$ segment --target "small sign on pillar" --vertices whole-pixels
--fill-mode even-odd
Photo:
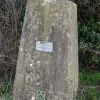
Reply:
[[[53,43],[52,42],[40,41],[36,41],[36,50],[38,51],[49,52],[53,52]]]

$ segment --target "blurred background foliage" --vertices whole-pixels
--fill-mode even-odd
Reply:
[[[78,25],[79,41],[79,54],[80,68],[83,68],[87,70],[100,70],[100,0],[75,0],[75,1],[78,5]]]
[[[80,23],[79,21],[79,50],[80,66],[82,67],[89,70],[100,70],[100,23],[98,22],[94,19],[90,19],[86,24],[84,23]]]

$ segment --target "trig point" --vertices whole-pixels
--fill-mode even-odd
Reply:
[[[25,17],[22,32],[21,40],[20,44],[18,61],[17,65],[16,74],[13,93],[13,100],[74,100],[77,93],[78,83],[78,42],[77,21],[77,5],[71,1],[63,0],[28,0],[27,4]]]

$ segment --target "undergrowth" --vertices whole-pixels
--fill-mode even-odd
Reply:
[[[1,87],[0,88],[0,100],[12,100],[12,85],[5,85]]]
[[[79,84],[80,84],[78,96],[78,100],[100,100],[100,72],[99,71],[93,72],[89,72],[85,70],[81,70],[80,72],[79,79],[80,79],[79,82],[80,80]]]
[[[100,83],[100,72],[99,71],[93,72],[89,72],[85,70],[81,70],[80,72],[79,79],[79,88],[77,100],[100,100],[100,85],[99,87]],[[0,100],[12,100],[12,85],[4,85],[4,86],[0,88],[0,98],[1,96]]]

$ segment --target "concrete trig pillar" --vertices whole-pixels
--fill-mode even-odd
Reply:
[[[62,0],[28,0],[27,4],[26,11],[22,33],[19,51],[18,63],[17,64],[16,74],[14,86],[13,96],[13,100],[72,100],[74,99],[77,93],[78,83],[78,42],[77,21],[77,6],[72,1]]]

